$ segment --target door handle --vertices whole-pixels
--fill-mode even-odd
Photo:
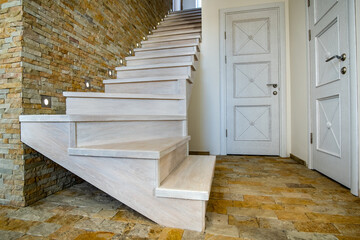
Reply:
[[[343,61],[345,61],[347,57],[345,53],[344,52],[341,56],[337,55],[335,55],[327,59],[326,62],[328,62],[336,58],[337,59]]]
[[[274,87],[272,88],[277,88],[278,86],[278,84],[276,83],[269,83],[265,85],[270,86]]]

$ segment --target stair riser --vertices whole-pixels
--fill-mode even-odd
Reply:
[[[201,33],[201,28],[199,27],[200,28],[188,29],[184,29],[176,30],[164,32],[155,32],[151,35],[149,35],[149,39],[156,38],[154,37],[169,36],[185,34]]]
[[[165,21],[169,19],[185,19],[191,17],[195,17],[202,16],[202,13],[187,13],[189,14],[175,15],[169,15],[165,17]]]
[[[160,186],[161,182],[188,156],[188,144],[187,142],[179,146],[173,151],[161,158],[158,162],[158,177],[157,186]]]
[[[201,23],[201,19],[196,19],[194,20],[187,20],[175,21],[163,22],[160,26],[159,24],[158,28],[165,27],[176,26],[186,24],[194,24]]]
[[[199,39],[195,38],[192,39],[182,40],[171,41],[167,42],[152,42],[146,41],[142,43],[142,46],[147,48],[156,47],[161,47],[165,45],[168,46],[175,46],[181,44],[194,44],[199,45]],[[170,51],[170,49],[166,49],[169,51]]]
[[[191,76],[191,68],[190,66],[188,67],[173,67],[165,68],[151,69],[137,70],[121,71],[117,71],[117,78],[121,79],[128,78],[132,78],[151,77],[169,75],[186,75]]]
[[[201,15],[196,15],[192,16],[188,16],[177,18],[167,18],[163,19],[166,21],[161,22],[161,24],[159,25],[165,24],[171,22],[188,21],[201,20]]]
[[[186,111],[185,100],[170,100],[162,99],[158,100],[150,99],[120,99],[98,98],[67,98],[66,101],[67,107],[66,114],[74,114],[82,115],[80,114],[94,115],[185,115]]]
[[[135,56],[143,57],[144,56],[149,56],[165,54],[168,55],[173,53],[175,55],[180,53],[192,51],[196,51],[198,50],[196,46],[191,46],[189,47],[184,47],[169,49],[152,50],[146,51],[136,51]]]
[[[194,56],[181,56],[177,57],[167,57],[163,58],[145,59],[133,60],[127,61],[127,66],[131,66],[148,65],[166,63],[172,63],[187,62],[191,62],[195,61],[195,60]]]
[[[166,138],[170,137],[183,136],[184,132],[185,122],[180,120],[176,121],[133,121],[111,122],[86,122],[76,123],[76,128],[74,129],[76,138],[76,145],[71,147],[78,147],[98,145],[126,142],[148,140],[158,138]]]
[[[199,33],[195,33],[197,34],[185,34],[170,36],[158,37],[150,38],[147,41],[152,42],[162,42],[171,41],[175,41],[198,38],[199,39],[201,38],[201,34]],[[145,42],[147,42],[145,41],[142,41],[142,45]]]
[[[186,84],[191,84],[187,80],[183,79],[181,80],[161,81],[141,82],[123,83],[109,84],[105,84],[105,92],[110,93],[127,93],[150,94],[167,94],[186,95],[185,90]]]
[[[169,16],[181,15],[185,15],[191,13],[202,13],[202,9],[200,8],[192,8],[194,9],[189,9],[178,11],[176,11],[170,12]]]
[[[188,30],[201,29],[201,24],[193,24],[191,25],[187,25],[174,27],[170,28],[172,27],[167,27],[159,28],[155,30],[153,30],[153,34],[158,33],[164,33],[173,31],[182,30]]]

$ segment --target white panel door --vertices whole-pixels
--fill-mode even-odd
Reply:
[[[348,58],[349,52],[348,11],[348,0],[311,0],[309,12],[309,22],[311,33],[310,47],[311,75],[311,107],[312,121],[313,143],[312,147],[313,167],[324,174],[344,185],[350,188],[350,106],[349,71],[349,62]]]
[[[280,150],[279,105],[279,97],[280,83],[279,79],[280,75],[280,50],[279,41],[280,37],[279,26],[279,8],[272,8],[270,9],[262,9],[232,13],[226,14],[226,56],[227,60],[226,69],[226,81],[227,107],[226,111],[227,125],[227,154],[272,155],[280,155]]]

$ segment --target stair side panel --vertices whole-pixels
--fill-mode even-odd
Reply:
[[[127,159],[117,158],[106,158],[88,157],[70,156],[66,153],[70,143],[70,123],[58,123],[21,123],[21,137],[23,142],[39,152],[57,163],[118,200],[161,225],[198,231],[203,231],[205,222],[205,201],[191,201],[179,199],[171,199],[157,198],[153,195],[156,184],[156,175],[157,161]]]

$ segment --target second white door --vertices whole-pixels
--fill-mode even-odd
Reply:
[[[280,17],[279,8],[267,8],[226,14],[226,75],[226,95],[227,107],[226,111],[227,127],[227,154],[270,155],[280,155],[280,119],[279,98],[281,69],[280,36],[279,21]]]

